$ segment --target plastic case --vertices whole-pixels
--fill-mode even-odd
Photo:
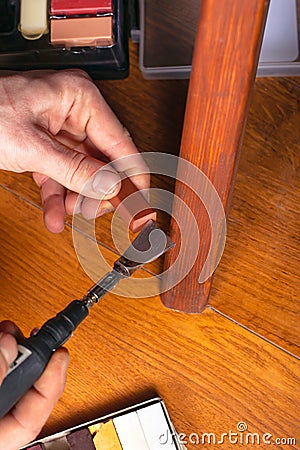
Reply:
[[[140,69],[146,79],[155,79],[189,78],[190,74],[194,41],[196,33],[201,3],[201,0],[191,0],[190,3],[179,0],[161,0],[158,7],[157,3],[150,0],[140,0],[140,34],[139,63]],[[300,75],[299,40],[299,35],[297,13],[297,1],[298,1],[298,14],[300,14],[300,0],[295,0],[271,0],[264,36],[261,55],[257,72],[257,76],[279,76]]]
[[[19,30],[20,16],[20,0],[1,0],[0,5],[0,70],[23,70],[80,68],[88,72],[93,78],[100,79],[114,79],[125,78],[128,74],[129,67],[128,46],[128,36],[126,0],[113,0],[112,24],[113,32],[113,44],[108,46],[98,47],[76,47],[68,49],[63,47],[54,47],[49,41],[49,34],[45,34],[40,38],[36,40],[28,40],[23,37]],[[48,19],[50,22],[51,7],[49,2],[48,7]]]
[[[28,446],[23,448],[23,450],[79,450],[94,449],[108,450],[114,448],[119,448],[123,450],[158,450],[163,448],[166,450],[182,450],[185,448],[180,442],[179,438],[171,421],[165,405],[162,399],[155,398],[117,412],[80,425],[33,442]],[[97,437],[97,430],[101,432],[101,425],[106,425],[106,430],[102,431],[102,435]]]

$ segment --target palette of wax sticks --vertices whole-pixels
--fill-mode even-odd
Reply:
[[[181,445],[164,403],[160,398],[156,398],[118,412],[81,425],[73,429],[69,429],[38,441],[23,449],[24,450],[158,450],[163,448],[165,450],[180,450],[184,448]]]
[[[0,70],[21,70],[44,69],[81,68],[98,78],[121,78],[126,76],[128,72],[128,33],[125,7],[126,3],[124,0],[1,0],[0,5]]]

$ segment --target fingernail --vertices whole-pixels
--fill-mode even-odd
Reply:
[[[86,220],[90,220],[101,217],[103,215],[109,213],[113,211],[113,209],[102,209],[98,211],[93,210],[89,210],[87,209],[81,213]]]
[[[1,332],[0,335],[0,351],[5,359],[8,365],[8,366],[13,362],[16,357],[16,347],[14,343],[10,334],[8,334]]]
[[[80,195],[77,200],[75,206],[74,210],[74,214],[78,214],[81,213],[81,208],[84,198],[82,195]]]
[[[112,206],[111,208],[99,209],[101,210],[97,211],[96,217],[98,218],[106,214],[108,214],[114,211],[114,209]]]
[[[59,364],[61,369],[65,369],[66,370],[68,368],[70,360],[70,356],[69,353],[65,347],[61,347],[56,353],[56,355],[55,355],[60,364]]]
[[[39,328],[37,327],[33,328],[33,329],[30,334],[30,336],[34,336],[39,332]]]
[[[107,169],[101,169],[95,176],[92,183],[93,190],[97,193],[107,196],[111,196],[114,192],[117,192],[119,187],[120,181],[120,177],[117,173]]]

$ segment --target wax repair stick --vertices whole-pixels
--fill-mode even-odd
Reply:
[[[51,43],[54,45],[62,45],[67,48],[89,46],[95,47],[102,46],[108,46],[113,44],[112,25],[112,16],[101,16],[99,17],[82,17],[52,20],[51,21]]]
[[[47,0],[21,0],[21,6],[20,19],[19,30],[24,38],[30,40],[35,40],[40,38],[48,32],[48,22],[47,11],[48,5]]]

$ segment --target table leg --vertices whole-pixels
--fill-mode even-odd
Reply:
[[[201,5],[198,30],[195,44],[191,76],[186,108],[180,156],[194,165],[207,176],[215,188],[227,215],[234,182],[247,116],[252,88],[254,83],[269,0],[201,0]],[[177,268],[165,274],[163,282],[164,289],[173,284],[183,276],[195,245],[195,237],[191,229],[191,224],[181,203],[175,199],[177,195],[186,205],[195,217],[199,231],[200,242],[196,260],[191,270],[180,283],[163,293],[162,300],[166,307],[190,313],[201,313],[208,301],[213,275],[204,282],[199,283],[199,278],[209,251],[211,240],[211,224],[216,218],[208,216],[206,208],[186,184],[177,179],[170,232],[177,249],[166,254],[165,269],[171,268],[180,252],[182,259]],[[193,169],[188,173],[185,168],[185,179],[189,179],[192,184],[197,183]],[[180,248],[180,230],[185,236],[184,248]],[[212,271],[216,261],[216,257],[211,260]],[[179,171],[183,169],[179,163]]]

